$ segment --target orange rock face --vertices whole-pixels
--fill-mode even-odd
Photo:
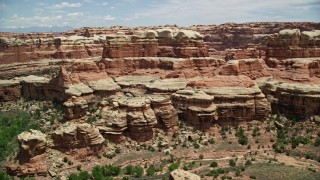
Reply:
[[[217,124],[238,124],[245,121],[264,120],[274,113],[279,113],[299,119],[303,119],[320,114],[320,64],[319,23],[255,23],[199,26],[179,28],[173,26],[163,27],[146,27],[132,28],[119,26],[108,28],[83,28],[61,34],[60,37],[42,34],[37,37],[33,34],[23,35],[1,34],[0,51],[0,76],[7,80],[0,80],[0,101],[13,101],[20,98],[42,100],[56,100],[63,105],[65,123],[60,124],[48,137],[48,142],[53,142],[53,147],[64,152],[79,151],[80,155],[93,154],[103,149],[105,138],[121,144],[127,137],[136,141],[152,141],[156,127],[166,130],[175,130],[178,121],[186,121],[189,125],[205,130]],[[46,166],[40,167],[41,158],[46,158],[46,138],[34,138],[31,132],[26,132],[18,138],[20,142],[20,155],[28,158],[19,166],[8,166],[8,172],[21,176],[45,173],[49,170]],[[65,59],[40,63],[45,58]],[[40,60],[32,63],[8,64],[15,62],[26,62],[32,60]],[[56,69],[60,67],[59,71],[49,75],[51,67]],[[17,71],[17,77],[11,77]],[[6,76],[7,70],[11,74]]]

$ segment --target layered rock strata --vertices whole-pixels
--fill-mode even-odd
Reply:
[[[317,84],[314,85],[297,83],[290,83],[283,81],[274,80],[269,78],[262,78],[258,80],[260,87],[270,103],[271,103],[273,113],[280,113],[298,119],[306,119],[311,116],[320,114],[320,86]]]
[[[76,97],[74,96],[68,100],[67,101],[63,103],[64,114],[64,118],[68,120],[79,119],[86,119],[87,109],[88,111],[88,106],[87,102],[84,98],[80,97]]]
[[[178,120],[178,116],[176,110],[173,106],[171,101],[169,97],[156,95],[152,95],[154,96],[148,96],[148,97],[151,101],[151,106],[154,111],[155,114],[158,122],[158,127],[166,129],[168,129],[172,128],[176,125],[177,125]]]
[[[294,58],[298,58],[319,57],[320,55],[320,30],[308,31],[302,31],[302,32],[298,29],[286,29],[280,31],[271,36],[269,36],[267,54],[265,56],[279,59]]]
[[[174,107],[180,111],[180,118],[191,124],[196,127],[201,128],[210,128],[214,121],[218,120],[217,108],[215,104],[214,103],[214,97],[209,95],[208,95],[202,91],[192,90],[180,90],[174,93],[171,96]]]
[[[22,96],[27,99],[45,100],[48,99],[50,93],[48,91],[48,86],[50,79],[43,77],[35,76],[33,75],[29,75],[31,76],[23,77],[21,78],[22,92]]]
[[[20,62],[37,61],[45,59],[74,59],[96,57],[100,56],[102,52],[103,48],[103,42],[105,42],[105,37],[100,36],[96,36],[88,38],[81,36],[54,37],[27,37],[24,40],[23,37],[12,38],[0,37],[0,64],[7,64],[11,63]]]
[[[134,31],[132,35],[126,35],[123,33],[118,33],[112,36],[107,36],[107,42],[103,50],[102,58],[113,58],[136,57],[179,57],[183,58],[190,57],[204,57],[208,56],[207,50],[203,43],[202,36],[198,33],[194,31],[187,30],[169,29],[159,29],[157,30]]]
[[[15,80],[0,80],[0,102],[13,101],[18,100],[21,96],[21,86],[19,81]]]
[[[95,123],[98,128],[104,133],[102,134],[117,136],[121,137],[126,129],[129,133],[129,136],[134,139],[141,141],[145,141],[150,139],[153,137],[153,133],[152,128],[156,126],[158,122],[155,113],[151,107],[151,100],[144,97],[117,97],[119,98],[110,99],[108,103],[101,109],[101,119]]]
[[[39,176],[47,176],[49,167],[48,169],[48,167],[47,164],[43,163],[31,164],[33,163],[26,163],[22,165],[10,165],[6,167],[8,174],[20,177],[34,176],[38,175]]]
[[[92,125],[85,123],[73,123],[67,122],[59,127],[58,129],[53,132],[52,133],[51,137],[56,148],[64,149],[68,150],[76,148],[88,147],[95,151],[97,151],[101,149],[105,140],[101,134],[100,135],[99,129],[95,127]]]
[[[264,119],[269,116],[271,110],[270,105],[264,95],[255,83],[255,82],[246,76],[239,75],[241,76],[217,76],[210,78],[206,78],[190,81],[187,86],[194,89],[198,89],[214,97],[214,104],[217,106],[218,120],[217,122],[234,122]]]
[[[139,57],[135,58],[111,59],[106,59],[99,61],[105,65],[106,71],[110,76],[138,75],[143,76],[155,76],[163,78],[179,78],[177,77],[185,78],[189,78],[199,76],[210,76],[214,75],[216,70],[222,65],[225,64],[225,60],[214,58],[209,57],[193,58],[178,58],[148,57]]]
[[[283,60],[278,60],[274,58],[270,58],[266,60],[266,62],[271,68],[267,69],[272,75],[273,76],[279,79],[281,79],[293,82],[311,82],[315,83],[319,82],[320,64],[320,60],[319,56],[314,58],[290,58]]]
[[[232,60],[228,61],[225,65],[224,64],[219,72],[220,75],[228,75],[226,76],[235,75],[246,75],[250,77],[252,79],[257,79],[255,78],[270,76],[270,74],[266,69],[267,66],[266,65],[263,59],[242,59],[240,60]]]
[[[28,161],[29,159],[41,154],[45,153],[46,147],[47,149],[47,144],[46,135],[41,132],[37,130],[30,129],[29,131],[26,131],[18,135],[18,140],[20,148],[19,156],[22,161]]]

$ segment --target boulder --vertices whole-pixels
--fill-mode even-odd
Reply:
[[[85,123],[81,123],[67,122],[59,127],[58,129],[53,132],[52,133],[51,137],[52,135],[53,142],[56,148],[61,148],[67,150],[69,150],[77,148],[88,147],[95,151],[100,150],[102,147],[105,140],[101,134],[100,135],[99,129],[92,125]]]
[[[77,97],[73,96],[65,102],[63,104],[64,114],[64,118],[68,120],[80,119],[84,119],[86,118],[86,114],[88,110],[88,107],[87,102],[84,98],[80,97]]]
[[[28,161],[29,159],[41,154],[45,153],[47,146],[47,144],[46,135],[41,132],[41,131],[31,129],[28,131],[26,131],[19,134],[17,138],[18,138],[20,152],[19,153],[19,157],[21,161]]]
[[[170,173],[170,179],[175,180],[199,180],[201,179],[200,176],[197,175],[180,169],[177,169],[171,172]]]

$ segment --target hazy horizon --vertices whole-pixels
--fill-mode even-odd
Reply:
[[[320,2],[316,0],[271,0],[267,1],[263,0],[243,0],[235,1],[203,0],[191,1],[193,0],[166,0],[162,1],[152,0],[76,0],[69,1],[63,0],[56,0],[52,1],[46,0],[0,0],[0,15],[1,19],[0,24],[1,29],[8,29],[44,27],[50,28],[55,27],[66,27],[70,28],[91,27],[128,26],[153,26],[171,24],[169,25],[188,26],[194,25],[221,24],[231,22],[237,23],[254,22],[320,22]]]

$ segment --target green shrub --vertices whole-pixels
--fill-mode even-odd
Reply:
[[[77,174],[75,173],[73,173],[69,175],[68,180],[80,180]]]
[[[82,171],[81,173],[80,171],[79,178],[82,180],[87,180],[91,178],[90,174],[86,171]]]
[[[256,176],[252,175],[250,175],[250,179],[256,179]]]
[[[252,162],[249,160],[248,159],[245,163],[246,166],[252,165]]]
[[[92,175],[94,179],[103,179],[104,177],[103,171],[103,167],[101,166],[95,166],[92,170]]]
[[[241,172],[238,168],[235,173],[236,176],[240,176],[241,174]]]
[[[199,159],[204,159],[204,155],[202,154],[200,154],[199,157]]]
[[[208,176],[212,176],[216,178],[219,176],[219,172],[216,170],[212,170],[207,173]]]
[[[125,167],[125,174],[130,175],[134,174],[134,166],[130,165],[129,165]]]
[[[214,144],[215,142],[216,141],[212,138],[207,141],[211,144]]]
[[[154,176],[155,172],[155,167],[156,166],[152,165],[148,167],[146,171],[147,172],[147,176]]]
[[[121,167],[119,166],[114,166],[110,164],[109,165],[105,165],[104,170],[104,175],[107,176],[115,176],[119,175],[121,171]]]
[[[200,147],[200,145],[198,143],[194,142],[193,144],[194,148],[199,149]]]
[[[9,175],[5,174],[7,173],[0,170],[0,179],[3,180],[11,180],[12,179]]]
[[[87,171],[83,171],[82,173],[81,171],[79,175],[78,175],[74,173],[70,174],[68,178],[68,180],[88,180],[92,177],[90,175]]]
[[[238,136],[238,142],[242,145],[247,145],[248,143],[248,139],[246,135],[245,136],[244,131],[242,127],[239,127],[237,130],[235,135],[236,135],[237,138]]]
[[[144,169],[141,167],[140,166],[136,166],[134,169],[134,176],[138,178],[138,177],[142,177],[143,173],[144,173]]]
[[[121,171],[121,167],[119,166],[114,166],[110,164],[111,165],[99,166],[100,165],[95,166],[92,170],[92,175],[94,179],[114,179],[109,176],[117,176],[119,175]]]
[[[212,168],[218,167],[218,163],[215,161],[213,161],[210,165],[210,167],[214,167]]]
[[[320,146],[320,138],[317,138],[315,141],[314,145],[317,147]]]
[[[229,159],[229,164],[231,167],[235,167],[236,165],[236,164],[235,160],[231,159],[230,161]]]
[[[180,164],[179,162],[175,163],[173,163],[167,168],[171,171],[172,171],[179,168]]]
[[[217,171],[219,174],[224,174],[225,172],[225,170],[221,168],[218,168]]]
[[[19,110],[12,110],[14,111],[2,112],[0,110],[0,161],[2,161],[11,154],[15,152],[18,147],[17,135],[24,131],[31,129],[39,130],[39,127],[37,123],[38,122],[27,113],[23,111]]]
[[[110,153],[108,154],[104,154],[104,156],[110,159],[114,158],[116,155],[115,153]]]
[[[293,137],[291,140],[292,149],[293,148],[297,148],[295,147],[299,146],[299,144],[303,144],[305,145],[311,142],[310,138],[308,137],[299,136],[297,137]]]
[[[255,127],[255,128],[252,135],[253,137],[258,136],[260,136],[261,135],[260,130],[258,127]]]
[[[120,154],[121,152],[121,148],[117,147],[115,150],[115,153]]]

